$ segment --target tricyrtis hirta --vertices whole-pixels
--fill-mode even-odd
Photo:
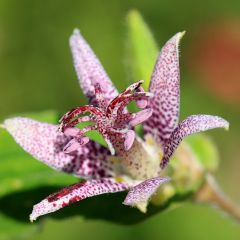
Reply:
[[[170,180],[162,171],[168,164],[169,160],[183,138],[188,135],[214,128],[228,128],[228,122],[218,116],[202,115],[193,115],[178,123],[179,117],[179,102],[180,92],[179,87],[180,83],[178,46],[183,33],[178,33],[165,44],[159,55],[154,68],[148,93],[141,87],[142,81],[138,81],[119,94],[97,58],[78,30],[75,30],[70,39],[70,44],[74,61],[74,65],[82,90],[89,100],[89,104],[72,109],[61,118],[59,126],[39,122],[26,118],[19,117],[7,119],[4,123],[5,127],[23,149],[55,170],[67,172],[85,180],[65,188],[51,195],[34,206],[30,219],[32,221],[42,215],[56,211],[63,207],[80,200],[96,195],[124,191],[128,192],[123,204],[136,207],[145,213],[149,201],[160,185]],[[89,139],[85,134],[92,130],[97,130],[104,138],[109,148],[107,148]],[[144,137],[140,138],[134,131],[134,127],[139,124],[143,124],[144,132]],[[135,102],[140,110],[135,113],[130,113],[127,109],[127,105],[131,102]],[[93,122],[81,130],[76,125],[83,122]]]

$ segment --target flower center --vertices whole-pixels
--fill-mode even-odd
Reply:
[[[112,155],[114,155],[116,150],[117,152],[128,151],[133,145],[135,138],[135,132],[133,131],[133,127],[143,122],[152,115],[152,109],[147,107],[149,98],[152,94],[144,91],[141,85],[144,81],[138,81],[130,86],[116,97],[108,104],[106,102],[99,84],[95,84],[96,106],[90,105],[81,106],[73,109],[66,113],[60,120],[59,131],[66,133],[74,138],[65,146],[64,151],[68,153],[75,151],[82,145],[86,144],[90,139],[84,135],[91,130],[98,130],[99,132],[104,138],[110,150]],[[130,113],[126,110],[126,106],[132,101],[136,101],[138,108],[145,109],[135,113]],[[82,129],[74,128],[74,126],[83,122],[93,122],[95,123]],[[82,115],[84,114],[90,114],[88,115]]]

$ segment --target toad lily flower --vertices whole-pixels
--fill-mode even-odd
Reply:
[[[42,215],[56,211],[70,204],[95,195],[125,191],[129,191],[123,204],[136,207],[145,212],[149,200],[162,183],[169,181],[168,177],[164,176],[162,171],[168,164],[169,160],[177,147],[185,136],[210,129],[219,127],[227,129],[229,125],[227,121],[217,116],[203,115],[193,115],[178,124],[180,91],[178,46],[183,33],[178,33],[169,40],[161,50],[152,75],[149,92],[145,92],[141,86],[142,81],[133,84],[119,95],[92,50],[76,29],[70,39],[70,43],[76,72],[83,92],[89,99],[89,105],[74,108],[63,116],[60,121],[60,125],[53,125],[46,123],[42,123],[26,118],[18,117],[5,120],[4,126],[22,148],[39,160],[56,170],[72,174],[84,180],[49,196],[34,206],[30,219],[32,221]],[[89,139],[84,133],[96,129],[104,138],[109,148],[107,148]],[[131,101],[135,101],[141,110],[136,113],[129,113],[126,107]],[[134,127],[142,122],[144,129],[144,140],[135,134]],[[78,123],[89,121],[95,123],[82,129],[75,127]]]

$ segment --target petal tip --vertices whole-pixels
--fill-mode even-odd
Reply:
[[[132,206],[133,207],[132,201],[131,203],[128,198],[124,198],[126,199],[121,203],[124,205],[128,206]]]
[[[70,44],[70,46],[72,46],[76,43],[77,39],[79,39],[81,36],[80,30],[77,28],[76,27],[73,31],[72,35],[71,35],[69,40]]]
[[[133,130],[129,130],[126,134],[125,136],[124,147],[126,151],[129,151],[133,144],[135,139],[135,132]]]
[[[178,47],[179,45],[181,40],[186,33],[186,31],[181,31],[183,32],[179,32],[175,35],[176,37],[176,43]]]
[[[229,130],[230,124],[229,122],[225,120],[224,130],[225,129],[227,132]]]
[[[108,146],[108,148],[112,156],[116,155],[115,154],[115,150],[111,142],[109,142],[111,141],[106,138],[104,138],[104,139]]]
[[[32,223],[38,218],[33,214],[31,214],[29,217],[30,222]]]
[[[182,38],[186,33],[185,29],[184,31],[178,33],[179,35],[179,39],[183,39]]]
[[[147,209],[147,207],[149,200],[151,197],[162,184],[168,182],[170,179],[170,177],[166,176],[161,176],[150,179],[148,179],[142,182],[134,187],[130,189],[124,201],[123,202],[124,205],[132,206],[133,207],[137,207],[140,211],[145,212]]]
[[[145,214],[147,213],[147,211],[148,201],[144,202],[140,202],[135,204],[125,199],[122,203],[124,205],[131,207],[135,207],[141,212]]]
[[[218,116],[214,117],[216,118],[216,121],[217,119],[219,123],[219,127],[224,128],[227,132],[229,130],[229,126],[230,126],[229,122],[223,118]]]
[[[80,30],[77,28],[76,28],[73,30],[73,34],[71,35],[80,35]]]
[[[18,126],[21,122],[20,120],[19,122],[20,118],[21,117],[17,117],[13,118],[5,119],[3,125],[6,130],[10,132],[15,132],[13,131],[17,130]]]

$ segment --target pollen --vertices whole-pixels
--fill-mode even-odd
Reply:
[[[124,180],[121,176],[117,176],[114,178],[116,181],[116,182],[120,183],[124,182]]]
[[[108,158],[112,164],[119,164],[121,162],[119,158],[115,156],[112,156],[108,157]]]
[[[158,156],[159,156],[159,160],[162,161],[163,156],[163,152],[161,151],[159,151]]]
[[[147,144],[152,146],[154,144],[154,140],[152,136],[149,134],[148,133],[145,137],[146,141]]]

